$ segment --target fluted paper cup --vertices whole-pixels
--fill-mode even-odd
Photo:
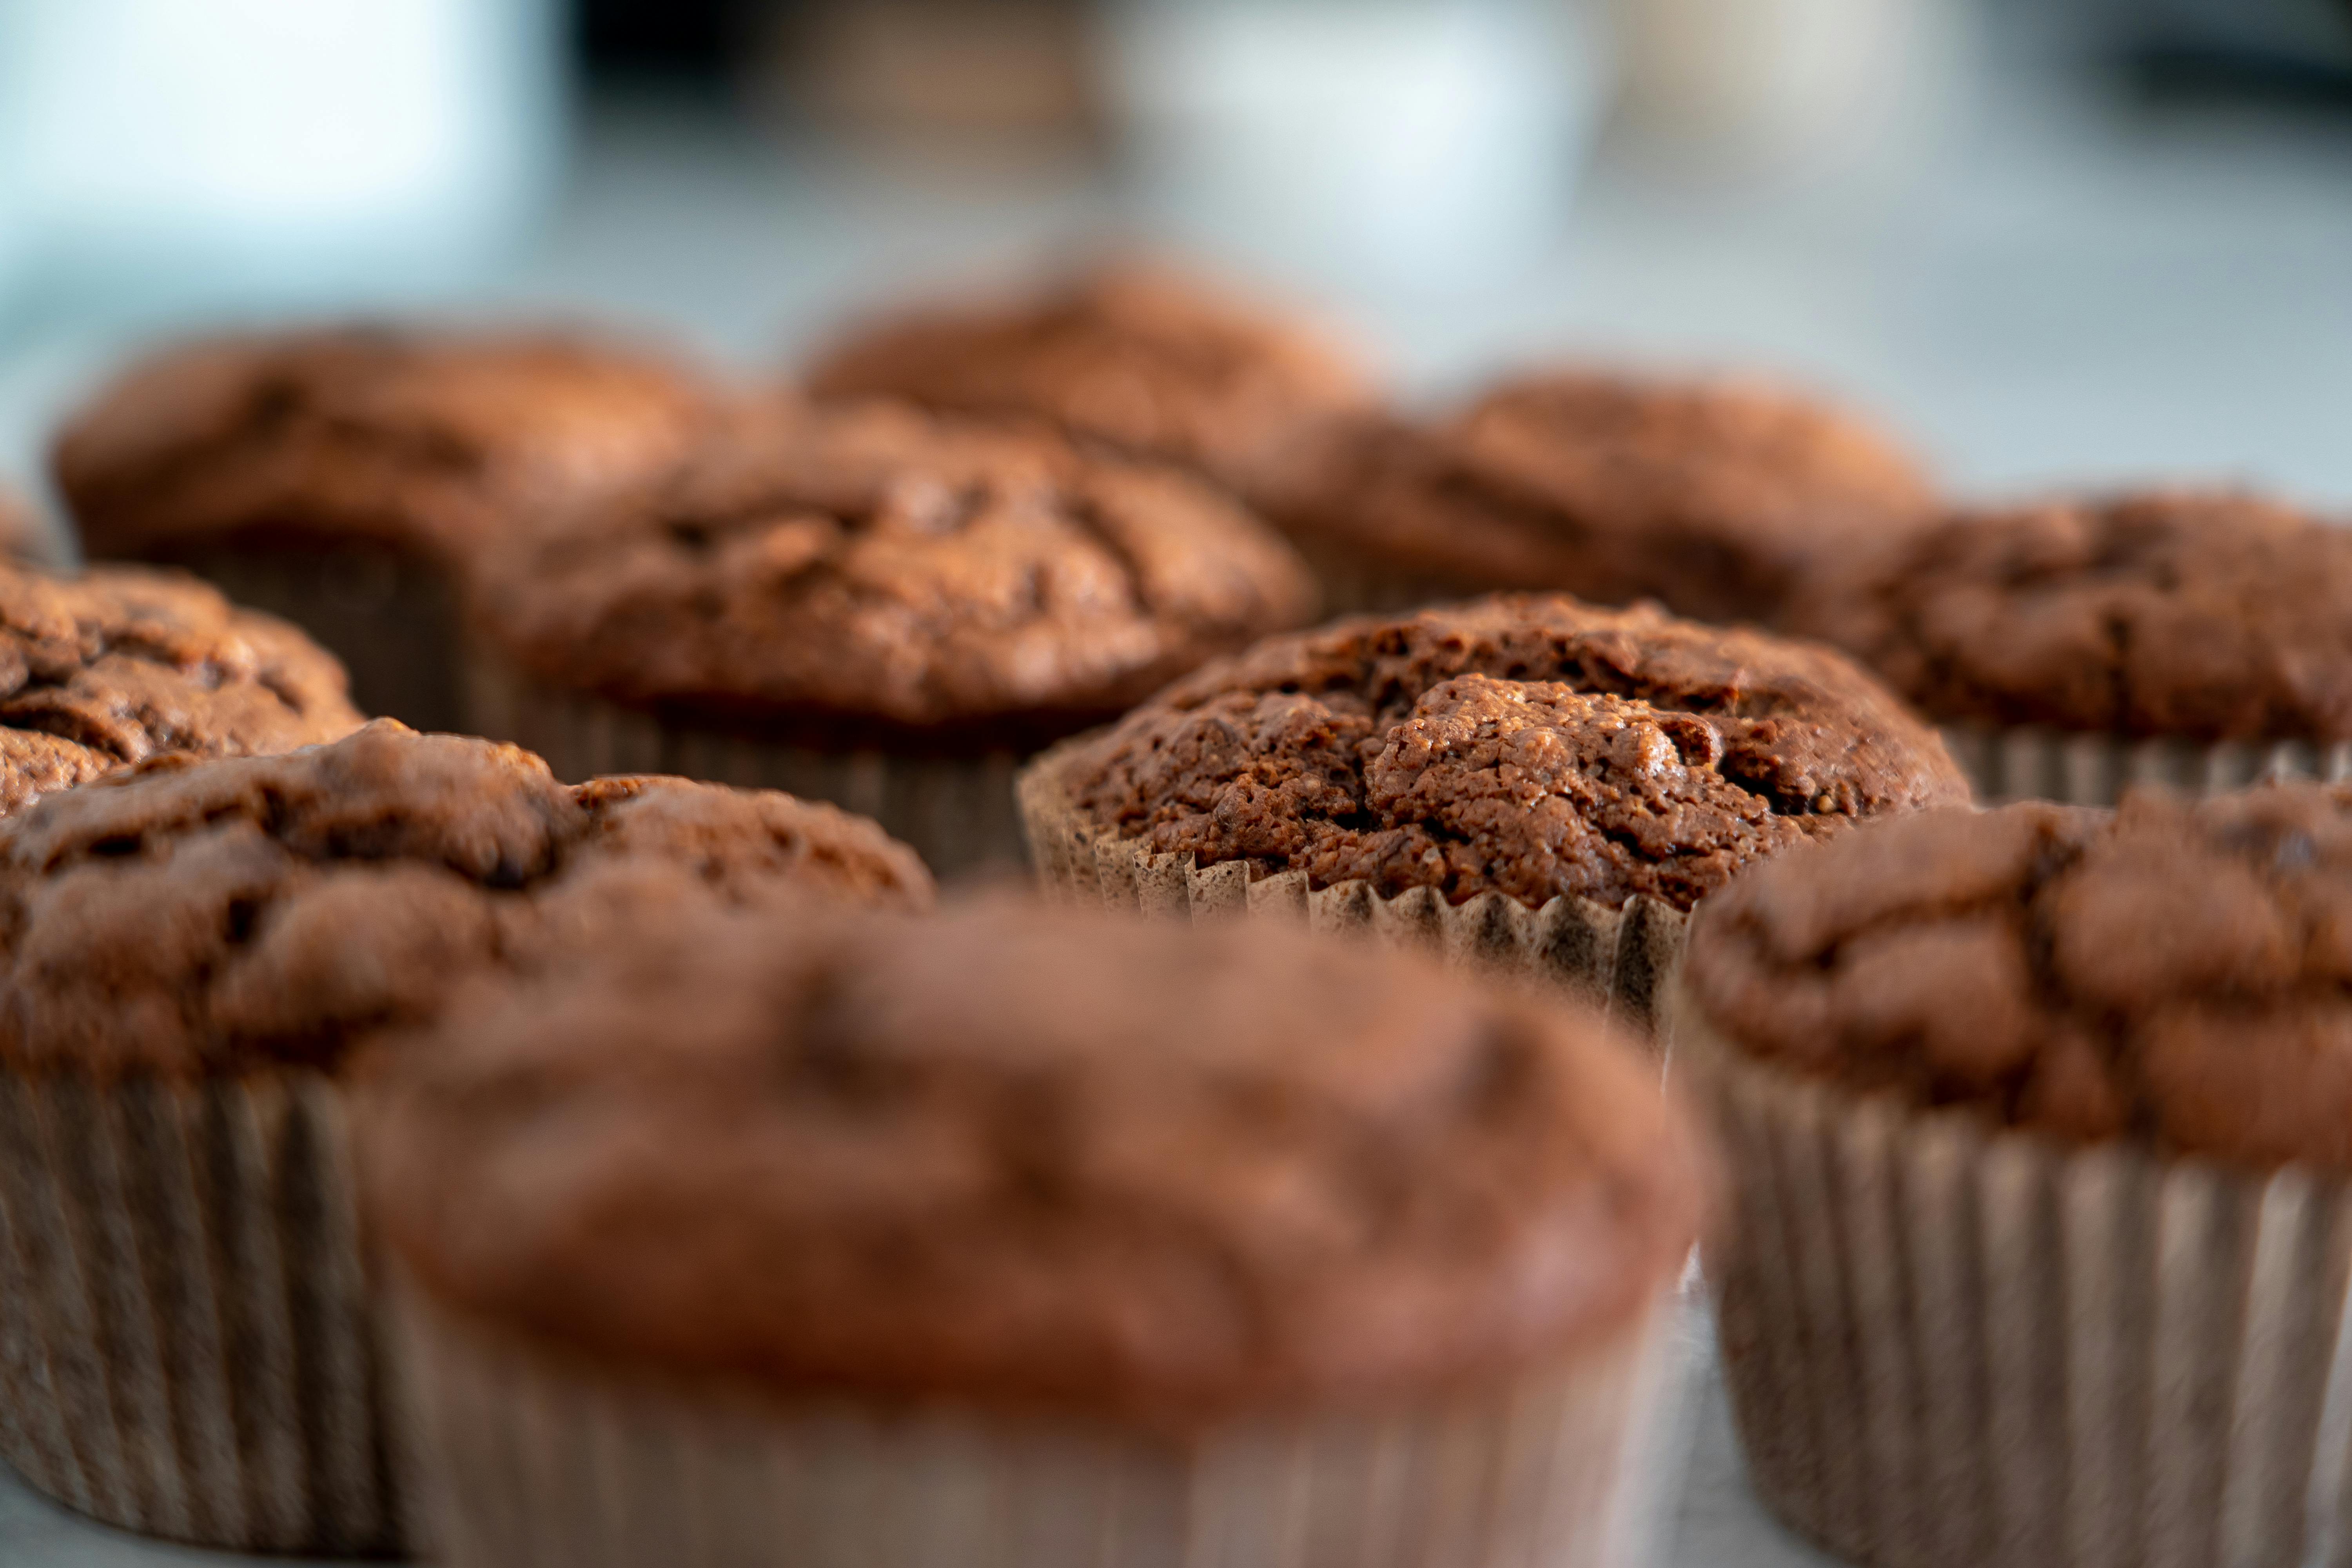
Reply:
[[[334,1555],[396,1555],[403,1544],[387,1426],[378,1309],[365,1273],[341,1092],[320,1074],[293,1072],[192,1085],[139,1079],[117,1084],[0,1073],[0,1450],[30,1485],[75,1510],[126,1530],[218,1549]]]
[[[2131,1146],[2073,1147],[1958,1112],[1926,1112],[1813,1081],[1741,1055],[1680,1001],[1674,1046],[1719,1135],[1731,1212],[1703,1247],[1737,1426],[1756,1491],[1782,1520],[1845,1558],[1877,1568],[2166,1564],[2180,1567],[2342,1563],[2352,1554],[2352,1341],[2344,1333],[2352,1219],[2346,1182],[2307,1170],[2251,1173]]]
[[[438,1559],[456,1568],[759,1568],[762,1563],[881,1568],[1596,1568],[1639,1561],[1655,1485],[1648,1417],[1669,1366],[1670,1317],[1660,1308],[1573,1359],[1502,1387],[1382,1412],[1270,1417],[1184,1436],[1150,1434],[1068,1418],[763,1401],[744,1392],[671,1384],[571,1362],[467,1324],[404,1289],[401,1314],[420,1421],[418,1489]]]
[[[2038,728],[1949,725],[1940,731],[1948,749],[1969,777],[1979,805],[1994,805],[2019,800],[2049,800],[2066,804],[2111,806],[2132,786],[2156,785],[2199,796],[2225,792],[2272,778],[2340,782],[2352,777],[2352,743],[2287,741],[2205,742],[2173,737],[2151,738]]]
[[[1142,843],[1104,831],[1074,807],[1058,774],[1070,753],[1068,745],[1044,753],[1021,774],[1017,789],[1032,863],[1045,886],[1056,896],[1118,910],[1196,920],[1240,917],[1285,921],[1318,930],[1347,932],[1433,953],[1450,964],[1528,979],[1577,993],[1643,1038],[1654,1037],[1654,1011],[1681,960],[1688,916],[1668,904],[1639,895],[1619,909],[1562,895],[1534,910],[1517,900],[1492,891],[1454,905],[1429,887],[1383,896],[1361,879],[1313,889],[1303,870],[1252,879],[1249,864],[1237,860],[1202,865],[1191,855],[1151,854]]]
[[[1023,864],[1024,842],[1012,789],[1021,759],[1010,749],[968,757],[914,756],[871,749],[833,752],[808,749],[618,705],[586,693],[561,690],[535,679],[499,656],[477,648],[469,652],[467,678],[469,726],[474,732],[521,745],[543,757],[558,778],[571,784],[612,773],[660,773],[745,787],[772,788],[833,804],[876,820],[892,836],[911,846],[941,879]]]

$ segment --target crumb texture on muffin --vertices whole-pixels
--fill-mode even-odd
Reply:
[[[280,1062],[334,1068],[373,1031],[424,1022],[469,971],[554,960],[572,940],[635,922],[651,927],[705,896],[737,904],[797,889],[906,907],[928,903],[930,880],[912,853],[862,819],[778,794],[642,777],[563,786],[529,752],[467,738],[418,734],[381,720],[341,742],[281,756],[204,763],[171,754],[47,801],[0,826],[0,1059],[29,1068],[196,1077]]]
[[[1775,620],[1809,567],[1930,519],[1932,489],[1916,460],[1862,421],[1796,394],[1734,379],[1675,381],[1577,369],[1529,376],[1499,385],[1457,416],[1430,427],[1368,425],[1351,438],[1328,447],[1315,502],[1292,521],[1302,535],[1362,550],[1372,561],[1478,588],[1555,588],[1607,605],[1654,597],[1679,613],[1711,621]]]
[[[1373,402],[1370,384],[1348,356],[1307,331],[1268,317],[1161,268],[1123,261],[1087,272],[1041,297],[999,308],[943,309],[914,313],[852,336],[822,356],[809,374],[810,390],[821,396],[888,396],[946,410],[1040,417],[1075,437],[1201,469],[1255,501],[1283,489],[1301,447],[1328,423],[1349,418]]]
[[[2352,1169],[2352,788],[2284,784],[2198,802],[2139,794],[2115,813],[2029,804],[1979,815],[1931,812],[1787,857],[1738,883],[1700,920],[1685,974],[1704,1016],[1742,1049],[1858,1089],[1895,1093],[1923,1106],[1958,1105],[2068,1140],[2151,1139],[2172,1150],[2266,1166],[2293,1161]]]
[[[283,622],[236,608],[211,588],[176,574],[128,568],[101,569],[67,579],[0,564],[0,815],[17,811],[37,797],[157,755],[231,756],[275,752],[343,736],[362,721],[347,699],[343,673],[332,658]]]
[[[2212,740],[2352,738],[2352,533],[2251,494],[2159,490],[1958,515],[1890,549],[1863,555],[1816,582],[1794,611],[1795,628],[1848,649],[1936,719]]]
[[[205,340],[168,350],[132,366],[68,422],[54,447],[53,468],[91,556],[160,556],[237,536],[375,541],[445,560],[461,559],[484,533],[526,524],[539,509],[650,474],[675,458],[709,415],[717,395],[686,368],[646,351],[554,333],[481,334],[357,327]]]
[[[1249,862],[1261,873],[1304,869],[1318,887],[1364,878],[1384,895],[1428,885],[1457,902],[1493,889],[1537,906],[1563,894],[1616,906],[1641,893],[1686,909],[1747,862],[1873,815],[1965,799],[1965,785],[1937,741],[1861,672],[1826,650],[1675,620],[1650,605],[1612,612],[1553,595],[1505,595],[1393,620],[1368,616],[1269,641],[1181,681],[1074,753],[1063,776],[1073,805],[1097,824],[1160,852]]]
[[[625,703],[708,710],[722,717],[948,731],[966,723],[998,733],[1026,721],[1060,734],[1118,711],[1205,658],[1312,614],[1312,581],[1282,541],[1211,489],[1175,471],[1083,456],[1045,431],[930,416],[900,404],[788,411],[712,442],[667,484],[583,520],[487,573],[477,616],[482,633],[545,679]]]
[[[436,1031],[448,1047],[404,1056],[366,1138],[385,1233],[434,1300],[491,1329],[671,1373],[731,1374],[778,1392],[1088,1411],[1178,1422],[1295,1399],[1369,1400],[1434,1391],[1543,1361],[1624,1325],[1674,1277],[1694,1230],[1699,1185],[1685,1126],[1596,1015],[1553,1010],[1299,931],[1182,931],[989,899],[919,923],[861,912],[812,926],[803,911],[718,922],[669,942],[631,942],[572,981],[479,992]]]

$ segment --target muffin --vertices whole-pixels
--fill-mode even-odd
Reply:
[[[1813,583],[1796,607],[1797,629],[1847,648],[1939,724],[1984,799],[2040,798],[2110,805],[2134,782],[2203,791],[2237,786],[2267,773],[2335,779],[2352,770],[2352,533],[2246,492],[2173,490],[2129,493],[1959,514],[1895,546],[1862,555]]]
[[[2352,791],[2299,783],[2205,799],[2135,793],[2116,811],[2027,802],[1983,814],[1930,813],[1790,854],[1735,885],[1697,923],[1685,972],[1676,1058],[1717,1117],[1737,1201],[1706,1256],[1738,1425],[1758,1491],[1788,1521],[1849,1558],[1870,1564],[2168,1563],[2186,1565],[2318,1561],[2352,1522],[2341,1425],[2352,1105],[2344,910],[2352,907]]]
[[[216,1548],[370,1555],[401,1549],[400,1477],[384,1423],[387,1376],[353,1194],[346,1098],[376,1069],[393,1033],[430,1020],[454,985],[485,970],[523,973],[625,929],[663,927],[700,906],[750,906],[791,894],[919,908],[929,886],[914,857],[867,824],[785,797],[663,780],[608,780],[568,789],[525,752],[477,741],[415,734],[385,720],[335,743],[274,758],[197,762],[168,755],[38,804],[0,824],[0,1186],[8,1246],[0,1251],[0,1453],[30,1484],[66,1505],[117,1526]]]
[[[1504,383],[1458,415],[1431,426],[1370,425],[1328,449],[1322,473],[1282,520],[1323,574],[1333,604],[1384,609],[1494,589],[1559,589],[1606,605],[1653,597],[1681,615],[1717,623],[1779,621],[1791,591],[1813,565],[1930,521],[1932,488],[1918,463],[1888,437],[1855,417],[1792,392],[1743,380],[1675,380],[1570,368]]]
[[[205,340],[166,350],[132,365],[69,421],[54,446],[54,475],[91,559],[133,559],[188,566],[234,596],[294,620],[344,659],[360,705],[430,730],[460,727],[454,574],[483,542],[527,528],[583,495],[639,479],[672,462],[717,403],[713,389],[689,369],[642,350],[554,334],[470,334],[365,327]]]
[[[29,500],[0,482],[0,560],[37,568],[54,568],[60,563],[56,543]]]
[[[1306,933],[1184,931],[990,900],[926,921],[777,913],[620,942],[573,973],[477,987],[388,1078],[363,1126],[372,1212],[400,1269],[432,1534],[450,1564],[859,1562],[1103,1565],[1203,1562],[1434,1564],[1612,1562],[1634,1515],[1654,1342],[1694,1232],[1702,1185],[1685,1124],[1595,1015],[1502,995]]]
[[[1043,419],[1074,438],[1205,473],[1255,506],[1279,512],[1307,477],[1302,464],[1334,431],[1353,424],[1377,405],[1373,386],[1350,353],[1306,330],[1166,269],[1130,261],[1096,268],[1028,300],[915,311],[852,334],[821,355],[808,374],[808,387],[818,397],[892,397],[947,411]]]
[[[869,404],[794,411],[710,441],[667,480],[499,557],[478,583],[476,729],[529,744],[568,778],[622,767],[780,785],[872,815],[944,874],[1020,857],[1010,782],[1022,755],[1116,714],[1200,662],[1312,614],[1312,582],[1282,541],[1213,490],[1179,472],[1080,453],[1043,429],[928,415],[905,405]]]
[[[332,658],[283,622],[234,607],[209,587],[174,574],[131,568],[100,569],[66,579],[0,562],[0,816],[20,810],[42,795],[76,786],[129,764],[164,755],[218,757],[272,753],[343,736],[362,721],[347,699],[343,673]]]
[[[1501,595],[1395,619],[1368,616],[1266,641],[1179,682],[1108,729],[1047,752],[1022,778],[1022,802],[1040,874],[1077,900],[1178,913],[1238,911],[1438,944],[1446,952],[1582,987],[1646,1026],[1656,988],[1675,960],[1686,912],[1748,863],[1875,816],[1967,799],[1964,784],[1938,741],[1867,676],[1828,650],[1673,619],[1653,605],[1602,610],[1560,595]]]

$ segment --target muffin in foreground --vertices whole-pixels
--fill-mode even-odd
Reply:
[[[337,743],[274,758],[203,763],[168,756],[45,802],[0,824],[0,1227],[4,1236],[0,1454],[43,1493],[108,1523],[185,1542],[250,1551],[378,1555],[403,1546],[374,1292],[362,1247],[344,1119],[388,1032],[429,1022],[454,985],[483,970],[522,971],[708,904],[752,904],[788,893],[906,908],[927,904],[929,882],[909,851],[828,807],[675,780],[607,780],[567,789],[525,752],[380,721]]]
[[[1931,529],[1823,572],[1791,610],[1793,629],[1844,647],[1939,724],[1983,799],[2042,798],[2111,805],[2135,782],[2200,792],[2239,786],[2268,773],[2333,780],[2352,772],[2352,533],[2252,493],[2177,490],[2123,493],[1954,515]]]
[[[1215,491],[1179,472],[1084,455],[1041,429],[931,416],[900,404],[798,410],[712,441],[665,483],[496,559],[477,584],[477,729],[531,745],[566,778],[636,768],[782,786],[872,815],[944,874],[1021,856],[1010,783],[1020,758],[1121,710],[1200,662],[1312,614],[1313,584],[1280,539]]]
[[[1583,987],[1643,1026],[1692,908],[1747,864],[1871,816],[1966,800],[1965,784],[1936,738],[1867,676],[1829,650],[1674,619],[1653,606],[1604,610],[1559,595],[1500,595],[1400,618],[1360,617],[1267,641],[1179,682],[1108,729],[1049,752],[1023,776],[1022,803],[1041,876],[1076,899],[1175,913],[1233,910],[1439,943],[1446,952]]]
[[[807,376],[810,392],[821,397],[892,397],[946,411],[1042,419],[1075,439],[1203,472],[1254,506],[1279,512],[1307,475],[1304,466],[1334,430],[1355,422],[1375,405],[1374,388],[1349,353],[1316,334],[1162,268],[1122,261],[1079,275],[1031,299],[998,305],[919,310],[854,334],[822,354]]]
[[[551,333],[482,334],[351,327],[208,340],[172,347],[131,365],[72,418],[55,443],[53,471],[91,559],[136,559],[191,567],[235,597],[294,620],[344,659],[361,706],[435,731],[460,727],[454,574],[483,542],[530,527],[585,494],[638,480],[672,462],[718,402],[714,389],[688,368],[645,350]]]
[[[1675,1043],[1678,1067],[1716,1117],[1730,1173],[1731,1213],[1704,1246],[1738,1426],[1757,1489],[1781,1517],[1843,1555],[1870,1565],[2291,1563],[2321,1560],[2352,1524],[2341,1416],[2352,1163],[2352,960],[2340,911],[2352,907],[2352,792],[2301,783],[2204,800],[2137,794],[2116,811],[2033,804],[1879,823],[1759,868],[1708,907],[1693,935]]]
[[[333,658],[283,622],[232,605],[211,588],[180,574],[131,568],[100,569],[66,578],[0,562],[0,816],[21,810],[36,799],[157,756],[221,757],[268,754],[341,737],[362,722],[347,698],[343,672]]]
[[[1793,589],[1821,564],[1933,520],[1933,490],[1920,465],[1890,437],[1839,409],[1769,384],[1730,379],[1667,379],[1576,368],[1528,376],[1496,386],[1459,415],[1428,426],[1365,424],[1353,437],[1326,447],[1320,475],[1279,519],[1323,574],[1335,606],[1388,608],[1496,589],[1556,589],[1606,605],[1653,597],[1677,613],[1706,621],[1778,623]]]
[[[572,973],[476,988],[387,1079],[363,1129],[371,1210],[402,1272],[433,1537],[451,1564],[800,1563],[819,1552],[882,1568],[942,1560],[1037,1568],[1208,1561],[1426,1564],[1609,1562],[1634,1521],[1653,1338],[1696,1228],[1702,1186],[1687,1130],[1629,1050],[1592,1014],[1502,995],[1303,932],[1194,931],[992,900],[924,921],[775,911],[621,943]]]

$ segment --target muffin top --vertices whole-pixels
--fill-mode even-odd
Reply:
[[[19,810],[36,798],[157,755],[231,756],[274,752],[344,735],[362,721],[347,699],[343,672],[334,659],[282,621],[235,607],[213,589],[176,574],[126,568],[100,569],[64,578],[0,563],[0,816]]]
[[[1865,675],[1832,652],[1747,631],[1696,626],[1646,605],[1613,612],[1557,595],[1499,595],[1399,619],[1366,616],[1276,639],[1198,671],[1053,764],[1072,805],[1094,823],[1160,852],[1249,862],[1262,874],[1303,868],[1317,887],[1364,878],[1384,895],[1427,885],[1456,902],[1492,889],[1536,906],[1566,895],[1618,907],[1638,893],[1686,909],[1747,862],[1874,815],[1966,800],[1966,785],[1937,739]]]
[[[1034,299],[992,308],[940,309],[909,314],[852,336],[823,356],[809,375],[818,396],[890,396],[945,410],[1042,417],[1067,434],[1204,471],[1255,502],[1284,489],[1304,443],[1332,421],[1348,419],[1373,405],[1371,384],[1349,355],[1311,333],[1159,268],[1127,262],[1097,268]]]
[[[2249,494],[2160,490],[1964,514],[1821,578],[1793,612],[1797,629],[1846,647],[1936,719],[2223,740],[2352,737],[2352,532]]]
[[[92,556],[170,554],[235,538],[363,539],[457,561],[484,536],[523,525],[573,497],[640,479],[673,460],[718,403],[714,390],[677,363],[639,350],[553,333],[480,334],[359,327],[204,340],[170,349],[132,365],[68,422],[53,451],[54,473]]]
[[[1505,383],[1454,418],[1428,428],[1367,426],[1360,437],[1336,447],[1318,500],[1294,520],[1301,533],[1361,550],[1379,563],[1482,588],[1558,588],[1611,605],[1653,596],[1679,613],[1711,621],[1775,620],[1808,564],[1928,520],[1931,490],[1918,465],[1886,437],[1851,416],[1803,396],[1741,380],[1654,380],[1596,371],[1562,371]]]
[[[367,1143],[387,1237],[432,1297],[466,1318],[595,1357],[749,1380],[771,1391],[1083,1411],[1173,1425],[1291,1402],[1356,1403],[1413,1395],[1544,1363],[1625,1326],[1676,1274],[1694,1234],[1700,1185],[1689,1133],[1636,1055],[1592,1016],[1475,987],[1416,960],[1286,930],[1198,931],[988,900],[925,921],[784,912],[698,929],[690,941],[624,942],[574,976],[473,990],[422,1049],[404,1053]]]
[[[1698,921],[1684,973],[1702,1015],[1740,1048],[1806,1074],[1924,1106],[1953,1106],[2067,1141],[2150,1140],[2168,1150],[2265,1167],[2293,1161],[2352,1169],[2352,789],[2291,784],[2190,802],[2162,794],[2136,794],[2116,812],[2025,804],[1981,814],[1937,812],[1880,825],[1782,858],[1737,884]]]
[[[1121,710],[1202,659],[1310,615],[1314,590],[1303,566],[1280,540],[1208,487],[1176,471],[1082,455],[1045,430],[929,415],[904,405],[870,404],[785,411],[713,439],[664,484],[574,521],[485,567],[478,586],[479,630],[547,679],[627,703],[702,710],[741,721],[874,732],[941,743],[1063,734]]]
[[[196,1078],[283,1064],[336,1069],[379,1031],[428,1019],[462,976],[490,967],[530,967],[614,929],[656,928],[698,901],[752,903],[788,889],[912,908],[928,903],[930,882],[915,856],[866,821],[782,795],[652,778],[607,779],[567,788],[530,753],[478,740],[414,732],[380,720],[340,742],[277,757],[205,762],[168,755],[39,805],[0,825],[0,1058],[31,1069]]]

